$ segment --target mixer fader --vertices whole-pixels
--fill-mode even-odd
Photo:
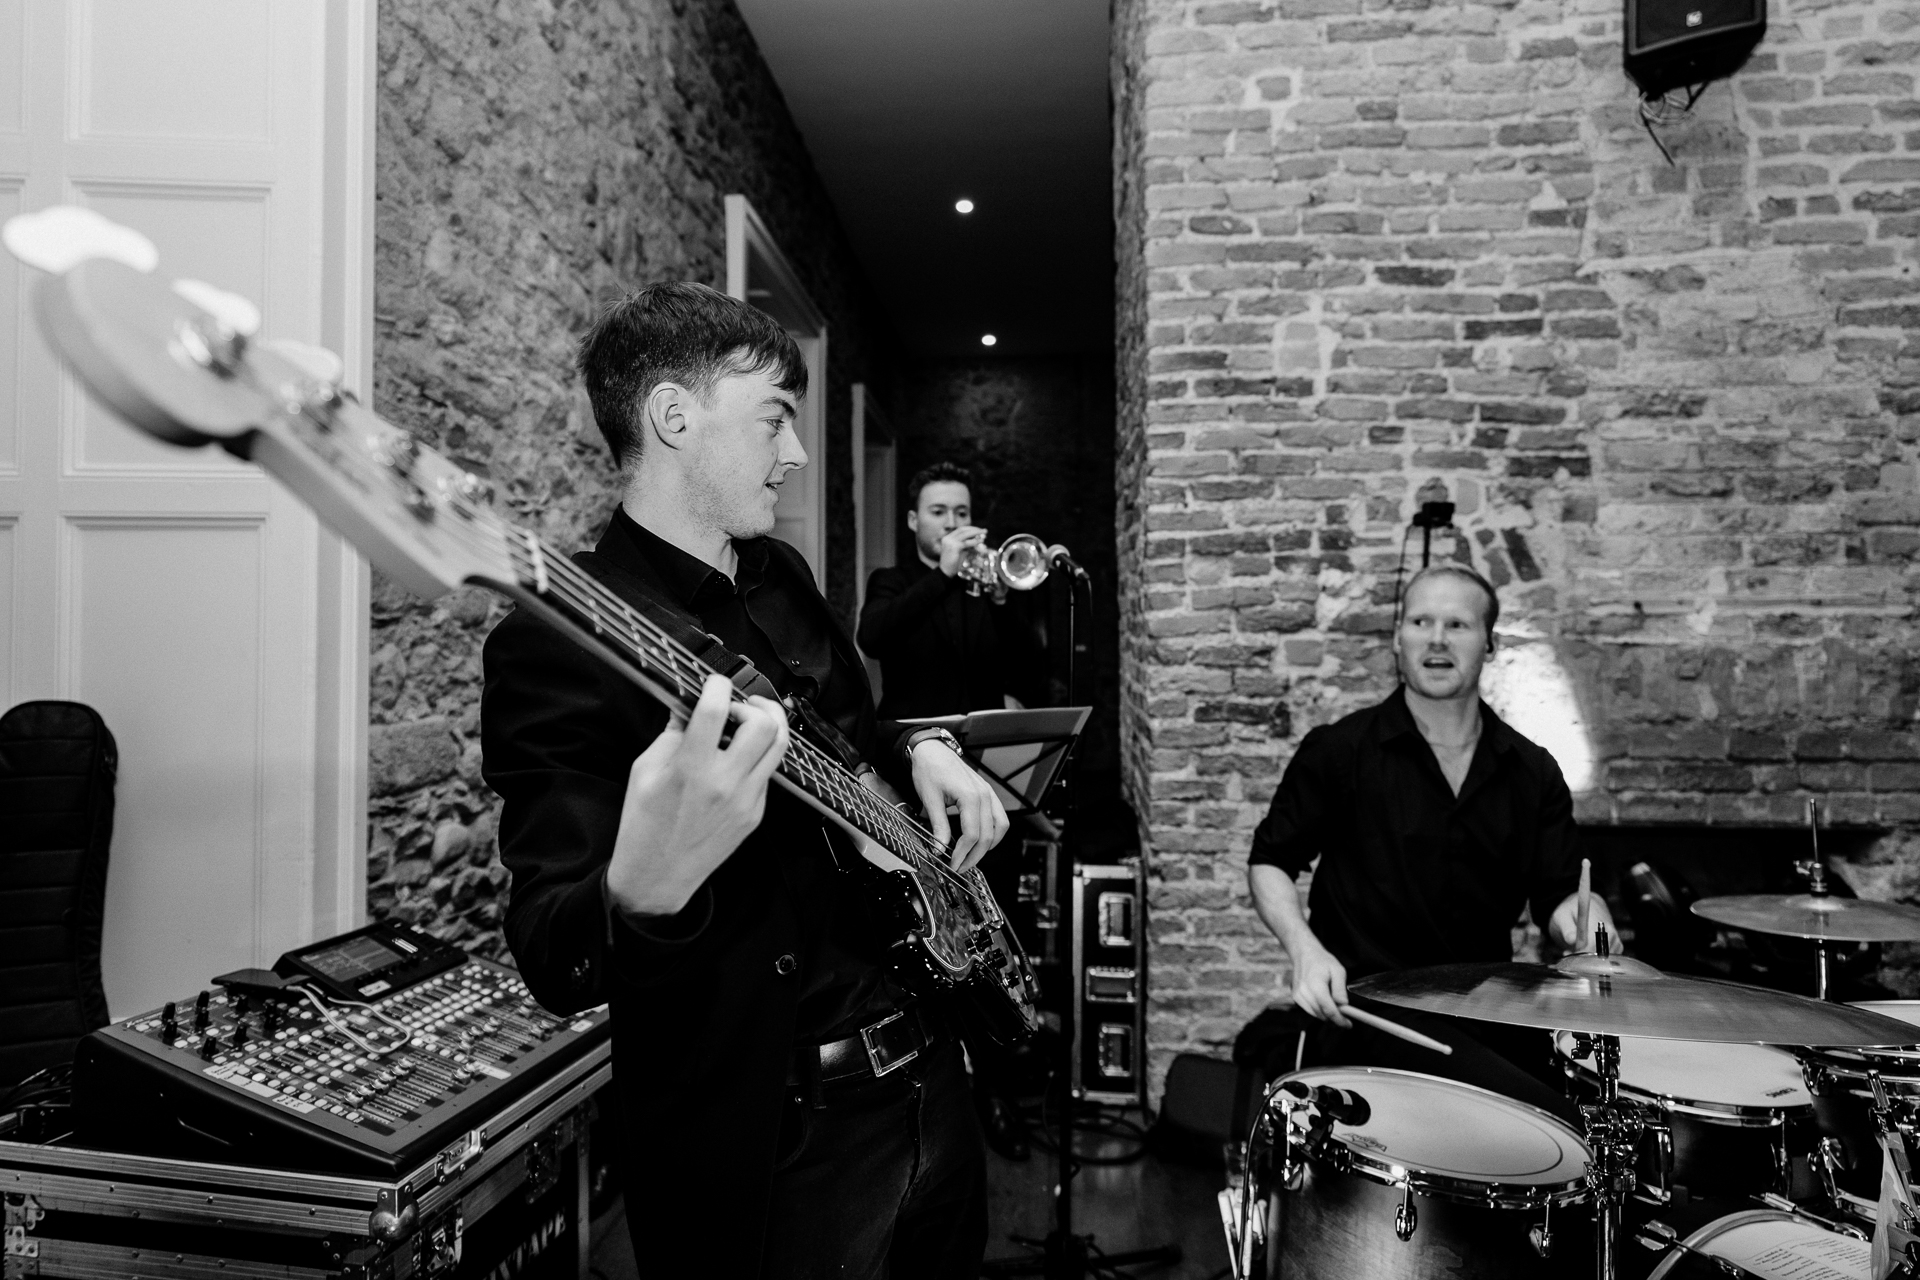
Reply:
[[[215,988],[103,1029],[83,1041],[75,1063],[74,1114],[79,1137],[98,1146],[346,1173],[390,1173],[412,1168],[458,1141],[466,1131],[607,1036],[604,1009],[562,1018],[542,1010],[512,969],[474,958],[404,926],[382,924],[282,958],[274,971],[244,970],[217,978]]]

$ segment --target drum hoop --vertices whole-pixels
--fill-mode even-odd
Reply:
[[[1501,1209],[1535,1209],[1549,1204],[1558,1207],[1585,1201],[1587,1190],[1584,1173],[1562,1183],[1522,1184],[1417,1171],[1355,1150],[1332,1139],[1329,1153],[1318,1158],[1338,1171],[1386,1186],[1410,1188],[1414,1193],[1440,1201]]]
[[[1704,1225],[1679,1242],[1691,1249],[1696,1249],[1737,1227],[1765,1221],[1800,1221],[1795,1215],[1777,1210],[1760,1209],[1734,1212]],[[1647,1280],[1663,1280],[1687,1253],[1675,1247],[1664,1257],[1650,1274]]]
[[[1592,1152],[1584,1137],[1551,1112],[1480,1086],[1405,1069],[1364,1066],[1310,1067],[1282,1076],[1281,1080],[1309,1077],[1315,1073],[1330,1070],[1361,1073],[1372,1076],[1405,1078],[1422,1082],[1439,1081],[1449,1087],[1485,1096],[1502,1105],[1531,1113],[1572,1136],[1583,1159],[1581,1173],[1560,1183],[1520,1184],[1410,1170],[1405,1165],[1363,1153],[1330,1134],[1322,1161],[1340,1172],[1349,1173],[1383,1185],[1411,1188],[1414,1192],[1438,1200],[1503,1209],[1533,1209],[1550,1203],[1556,1207],[1581,1202],[1587,1197],[1585,1166],[1591,1162]]]
[[[1657,1092],[1622,1080],[1617,1085],[1620,1094],[1638,1102],[1727,1127],[1766,1128],[1783,1125],[1790,1120],[1811,1113],[1812,1101],[1782,1106],[1754,1106],[1746,1104],[1725,1103]],[[1563,1058],[1565,1069],[1586,1085],[1598,1086],[1599,1078],[1586,1063]],[[1811,1085],[1809,1081],[1806,1086],[1811,1094]]]

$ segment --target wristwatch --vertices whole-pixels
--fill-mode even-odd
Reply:
[[[933,740],[941,742],[964,759],[964,751],[958,739],[946,729],[937,727],[927,727],[916,730],[907,737],[902,746],[902,751],[910,766],[913,748],[926,741]]]

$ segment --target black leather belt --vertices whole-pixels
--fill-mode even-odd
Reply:
[[[884,1076],[944,1043],[949,1038],[941,1021],[916,1003],[870,1024],[851,1036],[815,1047],[819,1057],[819,1078],[823,1083],[861,1077],[871,1078]]]

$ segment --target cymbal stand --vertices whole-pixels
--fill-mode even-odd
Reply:
[[[1812,848],[1810,859],[1796,864],[1796,870],[1808,878],[1810,895],[1817,898],[1829,897],[1824,860],[1820,855],[1818,839],[1819,801],[1810,797],[1807,802],[1807,821]],[[1814,939],[1815,970],[1814,993],[1816,999],[1825,1000],[1831,999],[1831,956],[1825,939]]]
[[[1585,1175],[1594,1211],[1595,1280],[1615,1280],[1616,1246],[1623,1204],[1635,1185],[1635,1157],[1645,1118],[1637,1106],[1619,1097],[1620,1041],[1618,1035],[1575,1033],[1572,1057],[1578,1060],[1590,1057],[1600,1086],[1599,1102],[1581,1105],[1583,1124],[1592,1155]],[[1604,958],[1610,952],[1607,930],[1602,926],[1596,933],[1595,952]]]

